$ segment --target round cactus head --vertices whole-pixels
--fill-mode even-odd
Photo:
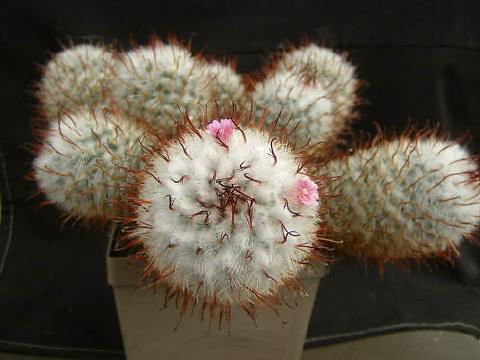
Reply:
[[[313,44],[309,44],[298,48],[287,51],[278,61],[276,65],[279,69],[297,72],[302,75],[305,81],[312,84],[320,84],[328,94],[334,104],[334,111],[340,118],[347,119],[353,115],[353,109],[358,101],[357,96],[358,87],[360,83],[356,77],[354,66],[347,60],[346,56],[335,52],[330,49]]]
[[[257,113],[261,114],[267,112],[267,122],[275,122],[279,111],[282,110],[282,121],[292,121],[298,124],[298,130],[295,135],[297,141],[304,143],[310,139],[314,142],[325,142],[327,146],[336,143],[338,136],[355,116],[354,107],[358,102],[357,93],[359,82],[356,78],[354,67],[342,56],[329,49],[311,44],[300,48],[293,48],[276,57],[266,66],[264,79],[256,83],[251,95],[257,106]]]
[[[281,136],[276,137],[263,130],[244,123],[240,114],[233,117],[214,120],[200,128],[190,127],[177,138],[153,152],[138,183],[138,200],[133,207],[136,230],[129,234],[133,244],[141,243],[143,248],[140,254],[147,262],[146,272],[152,279],[151,285],[167,284],[167,297],[183,294],[182,313],[190,303],[200,301],[214,314],[229,316],[232,304],[242,306],[253,318],[258,305],[275,307],[280,298],[279,293],[283,285],[298,290],[297,277],[300,271],[317,257],[320,249],[318,235],[321,225],[318,215],[322,206],[327,177],[313,177],[307,173],[308,166],[302,153],[290,147]]]
[[[203,75],[206,81],[209,85],[209,89],[208,108],[212,108],[215,112],[218,106],[223,110],[223,115],[227,114],[232,103],[241,108],[246,105],[246,88],[242,77],[236,71],[233,63],[225,64],[215,60],[207,61],[203,60]]]
[[[128,183],[130,176],[128,169],[137,169],[144,163],[140,160],[144,138],[144,131],[139,125],[111,112],[98,110],[80,110],[75,113],[67,114],[55,121],[50,122],[48,129],[44,130],[33,165],[33,175],[41,191],[45,194],[47,201],[56,205],[69,217],[84,219],[107,219],[120,214],[121,210],[118,206],[118,198],[120,190]]]
[[[37,93],[42,114],[48,119],[57,119],[58,113],[66,110],[73,111],[80,106],[92,106],[98,104],[105,104],[110,90],[111,72],[115,62],[114,55],[102,47],[88,44],[84,44],[68,48],[55,55],[45,67],[43,76],[38,86]]]
[[[456,142],[442,139],[433,132],[426,134],[420,132],[415,139],[407,135],[387,140],[380,136],[374,140],[371,146],[359,149],[354,153],[330,162],[324,171],[330,176],[340,179],[331,183],[331,191],[335,196],[328,199],[332,215],[327,217],[330,226],[344,241],[343,250],[346,254],[363,258],[381,264],[386,261],[402,263],[409,259],[420,260],[431,258],[449,259],[458,254],[458,248],[463,238],[471,236],[476,228],[480,214],[480,185],[477,164],[464,148]]]
[[[129,116],[144,119],[157,129],[166,130],[171,133],[175,132],[175,123],[184,111],[188,112],[194,121],[200,120],[206,108],[216,102],[221,105],[232,101],[236,103],[242,101],[245,90],[240,76],[237,75],[232,67],[216,62],[209,62],[192,55],[189,49],[174,41],[167,45],[155,39],[151,45],[137,48],[123,55],[115,68],[114,84],[112,94],[112,101]]]
[[[334,112],[334,104],[323,87],[318,84],[307,84],[300,74],[289,71],[281,71],[275,73],[262,82],[257,84],[254,92],[252,95],[256,105],[257,116],[262,117],[267,108],[269,112],[265,114],[268,123],[272,123],[277,120],[278,114],[282,117],[280,121],[285,122],[289,121],[294,123],[297,128],[295,134],[295,141],[301,144],[305,144],[310,138],[314,141],[325,141],[338,133],[336,123],[337,119]]]
[[[130,116],[136,118],[143,118],[153,126],[167,128],[173,131],[175,121],[182,111],[188,111],[194,118],[198,112],[202,110],[202,102],[204,102],[207,84],[199,75],[201,71],[200,67],[193,57],[188,49],[176,44],[168,45],[160,42],[156,42],[149,46],[140,47],[123,54],[115,69],[114,85],[111,97],[117,106]]]

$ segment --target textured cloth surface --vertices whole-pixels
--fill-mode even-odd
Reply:
[[[127,46],[129,35],[142,45],[153,31],[165,38],[169,33],[192,39],[193,51],[201,50],[220,57],[235,56],[240,73],[258,70],[268,53],[287,41],[298,41],[305,36],[350,52],[352,62],[358,66],[359,78],[367,80],[362,95],[368,104],[359,108],[363,118],[355,125],[355,131],[373,131],[372,121],[377,121],[383,128],[403,130],[410,119],[419,124],[440,124],[441,128],[456,136],[469,131],[473,134],[472,153],[480,154],[480,135],[478,119],[480,112],[480,4],[475,1],[459,1],[449,5],[434,0],[416,3],[413,7],[401,2],[364,2],[340,0],[316,2],[306,1],[222,2],[200,1],[192,5],[182,2],[132,4],[128,1],[75,1],[67,4],[45,1],[1,2],[0,7],[0,90],[2,107],[0,138],[0,183],[2,207],[0,238],[0,350],[50,354],[83,354],[89,358],[122,358],[122,344],[112,293],[106,282],[105,265],[106,239],[101,228],[89,231],[81,226],[61,228],[58,211],[50,207],[38,208],[38,201],[26,201],[35,190],[35,185],[21,179],[28,173],[31,156],[20,146],[32,140],[31,129],[35,101],[29,90],[40,75],[35,65],[47,62],[48,53],[60,50],[57,40],[66,41],[70,36],[75,43],[99,39],[107,43],[115,39]],[[447,328],[480,335],[480,250],[470,245],[465,247],[456,268],[441,266],[407,272],[388,267],[382,280],[375,270],[366,271],[362,264],[352,262],[335,264],[320,285],[306,346],[310,347],[371,334],[411,328]]]

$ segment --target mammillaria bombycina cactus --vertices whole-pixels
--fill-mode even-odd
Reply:
[[[241,79],[231,67],[218,63],[209,63],[205,60],[194,57],[187,48],[175,43],[169,44],[164,44],[157,40],[153,42],[150,46],[140,47],[123,54],[115,69],[115,76],[113,80],[112,102],[132,118],[143,118],[155,128],[166,130],[173,134],[175,122],[183,112],[188,112],[190,117],[195,121],[203,114],[207,105],[216,101],[222,103],[226,101],[240,101],[244,94],[244,89]]]
[[[56,205],[70,217],[83,219],[102,218],[108,218],[120,214],[121,210],[118,206],[117,200],[121,188],[127,185],[130,175],[127,169],[138,169],[142,164],[140,157],[143,153],[142,144],[148,142],[144,138],[144,131],[141,126],[107,110],[79,110],[78,112],[64,115],[56,121],[52,121],[48,124],[49,128],[43,131],[42,138],[37,146],[37,153],[33,165],[33,175],[41,191],[45,194],[47,201]]]
[[[257,82],[251,96],[257,105],[257,112],[263,112],[269,108],[267,121],[271,122],[276,120],[278,112],[282,110],[284,122],[292,117],[293,121],[299,122],[298,130],[296,134],[299,142],[306,142],[310,137],[313,142],[322,141],[331,144],[336,142],[338,136],[355,116],[354,108],[358,101],[357,93],[360,82],[356,79],[355,68],[342,56],[329,49],[310,44],[310,45],[290,50],[273,60],[267,67],[265,79],[261,82]]]
[[[57,55],[48,66],[39,89],[39,98],[49,124],[37,149],[33,175],[48,202],[58,205],[70,218],[91,219],[124,219],[126,238],[120,244],[146,262],[145,272],[146,288],[166,284],[166,301],[174,299],[183,316],[189,306],[201,303],[201,310],[229,321],[231,306],[240,306],[255,320],[256,308],[263,305],[273,309],[285,300],[282,290],[286,288],[295,293],[302,288],[296,277],[310,265],[323,264],[328,260],[321,251],[332,249],[326,243],[336,243],[343,254],[382,264],[386,261],[403,264],[408,259],[449,258],[458,254],[458,245],[475,230],[480,216],[478,165],[459,144],[425,131],[413,138],[408,134],[390,140],[382,136],[350,153],[331,160],[342,140],[340,135],[354,118],[359,84],[353,66],[341,55],[315,45],[310,45],[287,51],[271,63],[263,80],[256,83],[250,94],[254,111],[247,115],[235,112],[248,106],[243,80],[230,65],[205,60],[175,42],[169,45],[155,41],[149,46],[137,48],[120,56],[111,54],[102,48],[82,45]],[[101,110],[98,103],[115,110]]]
[[[400,262],[409,259],[421,260],[436,257],[447,259],[452,255],[458,255],[457,248],[464,237],[469,237],[476,228],[480,215],[480,187],[478,165],[463,147],[454,141],[444,140],[432,131],[412,139],[406,134],[397,139],[387,140],[380,136],[368,147],[364,147],[351,154],[330,162],[318,173],[341,178],[331,183],[330,190],[333,195],[328,201],[331,212],[326,221],[344,242],[343,250],[346,254],[363,258],[380,264],[385,261]]]
[[[60,111],[73,111],[80,106],[93,106],[97,104],[105,104],[109,95],[112,76],[112,69],[116,60],[113,54],[103,47],[86,44],[70,47],[55,55],[45,67],[43,77],[38,85],[37,94],[40,105],[40,110],[47,119],[56,119]]]
[[[134,229],[129,235],[131,245],[143,244],[140,255],[147,261],[146,274],[151,278],[152,286],[165,283],[168,289],[167,298],[175,295],[182,296],[181,307],[182,314],[190,303],[203,302],[203,309],[208,308],[212,317],[217,314],[229,318],[231,305],[241,305],[253,319],[256,305],[265,305],[274,308],[280,300],[279,290],[283,285],[298,290],[297,274],[319,256],[320,244],[318,233],[322,226],[319,216],[328,177],[313,177],[306,174],[305,159],[279,137],[275,137],[260,129],[241,125],[240,119],[218,119],[201,129],[190,127],[175,140],[151,152],[151,157],[139,180],[138,198],[134,203]]]

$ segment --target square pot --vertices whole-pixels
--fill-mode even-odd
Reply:
[[[192,318],[187,311],[176,330],[180,318],[179,312],[172,303],[167,307],[163,308],[165,292],[163,286],[155,291],[139,290],[141,277],[143,273],[143,264],[134,262],[125,257],[115,256],[111,249],[113,238],[112,234],[107,254],[107,270],[108,282],[113,288],[127,360],[178,359],[215,360],[219,359],[238,360],[266,360],[270,359],[281,360],[293,360],[300,359],[311,313],[319,283],[324,271],[320,270],[316,273],[302,276],[301,280],[308,295],[300,299],[296,307],[279,306],[280,318],[267,308],[260,309],[255,324],[240,307],[232,307],[229,335],[225,325],[218,331],[218,323],[213,321],[210,331],[208,331],[208,321],[201,321],[197,313]]]

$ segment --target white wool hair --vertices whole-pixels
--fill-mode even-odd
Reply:
[[[163,150],[169,161],[160,157],[152,159],[150,172],[141,187],[139,198],[147,203],[137,208],[137,223],[147,225],[141,227],[136,235],[144,242],[148,256],[159,272],[166,269],[175,270],[168,278],[168,283],[199,298],[215,299],[221,304],[255,303],[254,291],[262,296],[274,295],[285,280],[294,278],[303,267],[299,263],[309,255],[308,247],[315,242],[318,220],[316,216],[318,205],[306,206],[296,201],[293,192],[295,182],[306,176],[296,173],[299,161],[287,146],[272,140],[265,133],[252,129],[245,129],[245,140],[240,130],[235,130],[228,142],[228,151],[213,137],[205,131],[200,132],[202,139],[195,135],[186,135],[183,139],[184,150],[178,141]],[[249,203],[238,199],[233,226],[231,205],[223,212],[216,207],[220,204],[220,192],[234,184],[241,193],[256,200],[252,205],[252,227],[249,226]],[[272,145],[277,159],[276,163],[269,153]],[[294,216],[293,212],[298,212],[302,216]],[[308,246],[302,250],[298,245]]]
[[[83,110],[62,117],[58,122],[51,122],[46,136],[40,151],[33,163],[34,175],[39,187],[45,194],[48,200],[59,206],[61,210],[75,217],[87,219],[95,217],[107,217],[119,214],[120,210],[116,201],[119,196],[120,188],[126,186],[130,176],[126,168],[139,169],[143,163],[140,159],[143,150],[138,140],[145,142],[143,138],[143,131],[140,127],[124,118],[102,111],[90,111]]]
[[[256,106],[256,111],[257,117],[263,116],[266,111],[266,123],[271,123],[277,120],[281,112],[280,124],[285,123],[290,119],[291,126],[295,126],[299,123],[295,135],[298,143],[306,143],[310,138],[313,143],[326,141],[331,137],[338,132],[337,119],[334,113],[334,105],[323,87],[318,84],[310,84],[305,83],[299,74],[289,71],[282,71],[276,73],[271,77],[262,82],[257,84],[252,96]]]
[[[356,91],[359,85],[356,78],[355,69],[347,60],[345,56],[336,53],[330,49],[317,46],[319,45],[311,44],[286,53],[279,61],[278,64],[279,70],[286,70],[298,72],[314,83],[319,83],[328,94],[328,98],[334,103],[335,113],[345,120],[351,115],[353,108],[357,101]]]
[[[471,175],[477,171],[477,165],[471,160],[467,151],[458,144],[431,138],[415,141],[397,139],[377,146],[362,150],[344,159],[332,161],[328,166],[328,176],[342,176],[340,180],[332,183],[332,193],[340,196],[331,198],[329,205],[332,209],[332,214],[328,219],[328,224],[341,234],[345,242],[345,251],[360,256],[380,259],[387,258],[395,260],[407,258],[416,258],[429,257],[455,248],[461,243],[463,236],[474,231],[480,215],[479,182],[471,179]]]
[[[115,61],[113,54],[98,46],[83,44],[65,50],[55,55],[52,59],[45,67],[45,71],[38,88],[37,92],[41,107],[43,112],[48,119],[57,119],[59,111],[66,110],[72,111],[81,106],[91,106],[97,104],[104,104],[110,89],[110,83],[112,75],[112,71]]]
[[[164,128],[173,131],[175,121],[186,110],[193,119],[202,114],[204,104],[208,101],[210,90],[209,78],[202,75],[205,70],[204,64],[196,60],[187,49],[176,45],[167,45],[158,43],[153,45],[139,48],[126,53],[117,64],[113,86],[112,97],[115,104],[130,116],[137,118],[143,118],[157,128]]]
[[[204,74],[209,77],[208,81],[210,82],[212,92],[210,100],[216,101],[228,106],[231,101],[241,106],[245,99],[246,90],[241,77],[232,67],[218,62],[205,63],[205,70]]]

